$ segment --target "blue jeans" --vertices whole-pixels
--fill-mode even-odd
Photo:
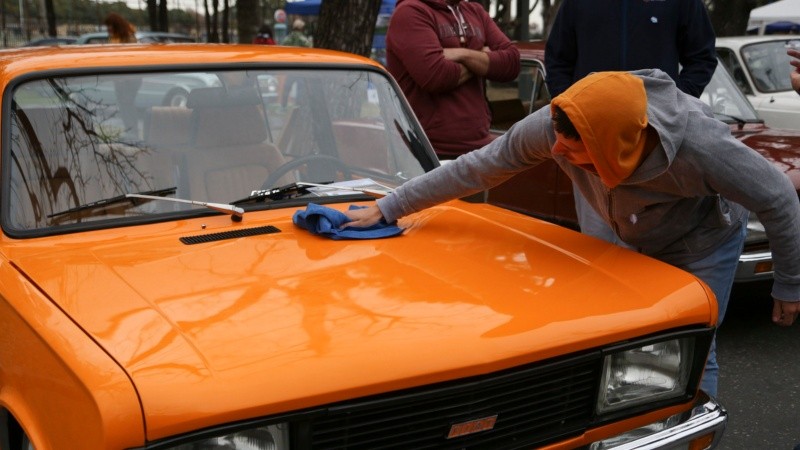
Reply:
[[[743,249],[746,232],[747,217],[745,216],[742,223],[741,230],[719,246],[713,253],[702,259],[680,267],[682,269],[693,274],[705,282],[715,294],[718,306],[718,317],[717,328],[722,323],[727,307],[739,258]],[[626,248],[633,248],[620,240],[611,228],[588,203],[576,188],[574,192],[576,209],[582,233],[596,237]],[[717,397],[718,378],[719,368],[716,357],[716,338],[713,337],[703,377],[701,381],[701,388],[710,395]]]
[[[747,218],[745,215],[740,231],[716,248],[709,256],[681,267],[704,281],[715,294],[718,306],[718,315],[717,328],[721,325],[725,315],[732,287],[739,258],[742,252],[747,229]],[[701,388],[710,395],[716,397],[717,393],[719,368],[716,356],[716,339],[714,336],[710,349],[703,377],[701,381]]]

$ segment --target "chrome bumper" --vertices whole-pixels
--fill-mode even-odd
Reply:
[[[697,440],[706,441],[708,445],[701,447],[690,447],[695,448],[711,449],[716,447],[721,439],[727,423],[727,413],[724,407],[701,391],[692,409],[683,413],[677,414],[665,419],[602,441],[596,442],[587,447],[591,450],[604,450],[608,449],[623,450],[678,449],[690,448],[689,444]]]
[[[772,256],[770,251],[757,251],[759,252],[744,253],[740,256],[735,275],[734,283],[773,279],[772,265]]]

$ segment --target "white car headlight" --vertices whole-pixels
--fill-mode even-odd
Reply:
[[[695,343],[693,337],[684,337],[661,342],[657,342],[615,352],[605,356],[602,376],[597,405],[597,413],[601,414],[648,403],[685,396],[693,364]]]
[[[281,423],[238,431],[212,437],[206,437],[169,447],[168,450],[289,450],[289,426],[285,423]]]

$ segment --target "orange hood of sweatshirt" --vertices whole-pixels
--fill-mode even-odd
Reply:
[[[613,188],[633,173],[643,158],[647,135],[647,99],[643,81],[639,78],[627,72],[597,72],[589,75],[574,84],[551,102],[551,110],[556,106],[560,107],[570,119],[577,130],[600,178],[607,187]]]

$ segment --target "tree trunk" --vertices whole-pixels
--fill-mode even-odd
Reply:
[[[372,41],[378,15],[382,1],[378,0],[326,0],[321,3],[319,19],[313,34],[314,47],[345,51],[369,57],[372,50]]]
[[[229,4],[228,0],[223,0],[223,14],[221,28],[222,26],[222,43],[230,43],[229,22]]]
[[[561,4],[561,0],[542,0],[543,37],[547,38],[548,37],[557,13],[559,8]]]
[[[148,18],[150,29],[154,31],[158,30],[158,5],[157,0],[147,0],[147,6]]]
[[[212,27],[210,9],[209,10],[208,0],[203,0],[205,15],[204,15],[206,34],[206,42],[216,42],[211,40]]]
[[[55,37],[57,36],[57,29],[55,12],[54,7],[53,0],[44,0],[45,13],[46,17],[47,27],[47,32],[48,36]]]
[[[219,0],[212,0],[211,21],[211,26],[209,29],[209,35],[208,42],[219,43],[220,41],[218,30],[219,4]]]
[[[238,43],[251,43],[256,34],[261,23],[260,14],[255,13],[259,10],[259,0],[236,0],[236,11]]]
[[[745,34],[750,11],[754,8],[769,2],[762,0],[716,0],[714,1],[706,1],[711,22],[717,36],[736,36]]]
[[[169,28],[168,9],[167,0],[160,0],[159,3],[158,18],[159,26],[158,31],[168,32]]]

